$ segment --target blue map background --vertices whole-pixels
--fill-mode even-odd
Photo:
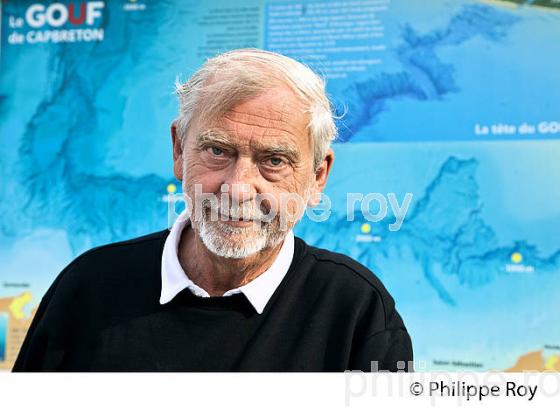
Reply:
[[[6,345],[7,323],[8,319],[6,314],[0,314],[0,360],[4,361],[6,355],[5,353]]]
[[[340,137],[334,148],[336,160],[326,192],[333,201],[333,213],[326,223],[302,221],[295,232],[312,244],[348,254],[371,268],[391,291],[413,339],[415,355],[429,369],[465,369],[452,361],[478,362],[477,370],[510,368],[524,353],[559,345],[560,281],[560,134],[506,135],[476,135],[475,124],[559,122],[560,12],[557,8],[507,2],[392,0],[383,16],[385,50],[380,52],[382,63],[350,76],[329,80],[328,89],[340,113],[347,112],[339,122]],[[8,45],[8,15],[23,15],[31,2],[3,3],[0,96],[0,299],[30,290],[34,300],[25,307],[29,316],[58,272],[77,255],[91,247],[148,233],[167,227],[166,187],[173,182],[169,128],[177,109],[172,87],[178,73],[185,79],[205,61],[195,50],[205,41],[204,30],[194,23],[211,8],[228,7],[228,2],[144,2],[145,9],[128,13],[121,2],[106,3],[102,24],[106,36],[103,42]],[[388,228],[394,217],[370,225],[363,219],[346,221],[346,193],[395,193],[400,201],[408,191],[414,197],[401,229],[393,233]],[[267,48],[268,1],[246,1],[239,3],[260,8],[262,37],[252,46]],[[320,72],[322,62],[301,58]],[[522,262],[512,262],[514,254],[522,255]]]

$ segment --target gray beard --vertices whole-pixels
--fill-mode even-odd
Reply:
[[[249,257],[265,249],[272,248],[280,244],[288,232],[280,230],[280,220],[278,214],[269,222],[254,221],[249,227],[237,227],[229,225],[225,222],[219,220],[215,221],[211,221],[211,207],[205,206],[202,212],[202,218],[193,218],[191,222],[200,239],[210,252],[221,257],[235,259],[240,259]]]

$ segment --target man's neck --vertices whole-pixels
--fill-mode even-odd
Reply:
[[[211,296],[221,296],[228,290],[242,286],[250,282],[268,269],[276,258],[282,246],[282,242],[275,247],[265,249],[249,257],[236,259],[220,257],[210,252],[202,242],[189,224],[181,234],[178,249],[179,261],[183,269],[187,273],[190,280],[203,289]]]

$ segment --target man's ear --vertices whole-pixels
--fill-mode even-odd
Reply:
[[[171,124],[170,128],[172,141],[173,157],[173,169],[174,175],[178,180],[182,180],[183,176],[183,158],[182,160],[183,153],[182,144],[182,140],[178,134],[177,125],[177,120],[174,120]]]
[[[314,181],[312,185],[312,192],[310,198],[308,202],[308,206],[313,207],[320,203],[320,194],[323,190],[327,182],[328,177],[334,160],[334,151],[330,147],[324,158],[322,163],[319,168],[315,172],[315,177]]]

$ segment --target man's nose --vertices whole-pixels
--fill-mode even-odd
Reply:
[[[231,168],[221,187],[222,193],[227,193],[232,201],[237,201],[238,204],[246,201],[254,200],[257,191],[255,186],[259,171],[257,166],[254,164],[250,158],[239,157]]]

